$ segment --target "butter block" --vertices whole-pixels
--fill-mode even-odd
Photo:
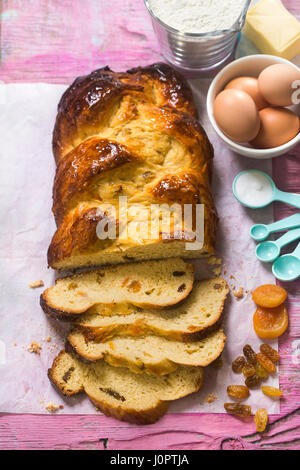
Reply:
[[[256,46],[262,53],[279,56],[289,60],[300,53],[300,24],[296,18],[290,13],[286,9],[283,5],[280,0],[260,0],[254,7],[249,10],[246,19],[244,33]]]

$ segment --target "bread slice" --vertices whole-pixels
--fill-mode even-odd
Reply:
[[[101,308],[97,309],[97,313],[90,313],[84,314],[76,321],[76,325],[83,329],[85,337],[90,340],[105,341],[115,336],[140,336],[148,334],[153,334],[170,338],[180,341],[198,341],[206,335],[219,328],[225,300],[229,292],[228,285],[224,279],[219,278],[195,282],[191,294],[180,305],[165,309],[159,310],[130,306],[134,313],[123,316],[123,308],[119,305],[112,306],[115,312],[112,316],[102,315]]]
[[[125,306],[129,303],[138,306],[145,307],[160,308],[176,304],[186,298],[192,290],[194,279],[194,267],[179,258],[173,258],[168,260],[150,261],[126,265],[112,266],[63,278],[57,280],[55,285],[45,290],[41,297],[41,306],[45,312],[56,316],[62,319],[68,319],[85,312],[93,307],[101,308],[99,304],[103,305],[119,303],[125,304],[122,314],[132,311]],[[107,308],[108,314],[112,311]]]
[[[146,373],[156,375],[165,375],[175,370],[180,366],[196,366],[205,367],[219,357],[223,350],[226,338],[222,330],[218,330],[200,341],[191,343],[177,341],[158,336],[151,335],[144,337],[116,337],[109,341],[100,343],[93,341],[87,341],[84,335],[80,329],[75,329],[68,336],[69,345],[78,356],[88,361],[95,361],[103,359],[112,366],[119,367],[127,367],[132,371],[136,373]]]
[[[139,424],[150,424],[158,420],[167,410],[168,402],[185,396],[198,391],[203,384],[203,369],[194,367],[186,368],[182,367],[171,373],[162,377],[156,377],[144,374],[136,375],[126,368],[113,368],[104,361],[99,361],[94,364],[85,364],[80,361],[72,354],[62,351],[54,360],[52,367],[48,371],[49,378],[57,387],[61,393],[67,396],[71,396],[84,391],[95,405],[107,416],[112,416],[122,421]]]

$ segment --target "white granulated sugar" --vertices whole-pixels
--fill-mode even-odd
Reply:
[[[166,24],[182,32],[191,33],[201,33],[210,32],[222,29],[229,29],[236,21],[240,15],[246,2],[243,0],[149,0],[150,7],[155,15]]]

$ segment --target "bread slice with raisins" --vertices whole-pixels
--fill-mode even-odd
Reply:
[[[80,361],[72,354],[62,351],[55,359],[48,373],[49,378],[63,395],[72,396],[84,391],[98,409],[108,416],[112,416],[119,420],[137,424],[150,424],[155,422],[166,413],[170,401],[178,399],[198,391],[203,383],[203,369],[194,367],[180,367],[176,371],[162,377],[157,377],[144,374],[135,374],[126,368],[116,368],[111,366],[104,361],[98,361],[94,364],[86,364]]]
[[[144,307],[160,308],[177,304],[186,298],[192,290],[194,279],[194,268],[192,264],[186,263],[179,258],[172,258],[167,260],[158,260],[107,267],[62,278],[57,280],[55,285],[45,290],[41,296],[41,306],[44,311],[61,319],[70,320],[89,310],[90,313],[103,307],[102,314],[112,315],[111,305],[118,304],[123,304],[122,314],[131,313],[128,304]]]
[[[165,375],[175,370],[180,366],[192,366],[203,367],[207,366],[219,357],[224,348],[226,338],[222,330],[217,331],[197,342],[184,342],[173,340],[158,336],[150,335],[143,337],[131,337],[119,336],[105,342],[88,341],[80,329],[75,329],[68,336],[68,342],[73,351],[81,358],[87,361],[95,361],[103,359],[112,366],[119,367],[127,367],[136,374],[145,373],[156,375]]]
[[[180,341],[198,341],[208,334],[218,329],[220,325],[225,301],[229,291],[228,285],[224,279],[218,278],[195,282],[191,294],[182,302],[178,305],[158,310],[154,309],[137,307],[129,304],[126,311],[131,308],[132,313],[123,315],[124,306],[119,304],[106,306],[106,310],[111,308],[113,315],[103,315],[101,305],[95,307],[96,313],[87,313],[82,315],[75,322],[84,332],[85,337],[90,340],[105,341],[116,336],[141,336],[151,334],[162,336]]]

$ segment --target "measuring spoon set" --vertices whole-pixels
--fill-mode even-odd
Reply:
[[[250,235],[255,241],[260,242],[256,248],[256,255],[259,260],[263,262],[273,262],[272,271],[275,277],[280,280],[286,282],[295,280],[300,277],[300,242],[293,253],[280,256],[282,248],[300,238],[300,212],[291,216],[269,225],[259,224],[254,225],[250,230]],[[247,170],[238,174],[233,182],[233,192],[235,197],[243,206],[255,209],[265,207],[274,201],[280,201],[288,204],[300,209],[300,195],[280,191],[275,185],[272,179],[269,175],[258,170]],[[253,192],[257,191],[261,193],[264,191],[265,199],[257,203],[254,201],[249,201],[249,193],[252,187]],[[265,241],[272,233],[289,230],[286,233],[275,241]],[[243,186],[247,185],[244,195],[239,188],[239,183],[244,183]]]

